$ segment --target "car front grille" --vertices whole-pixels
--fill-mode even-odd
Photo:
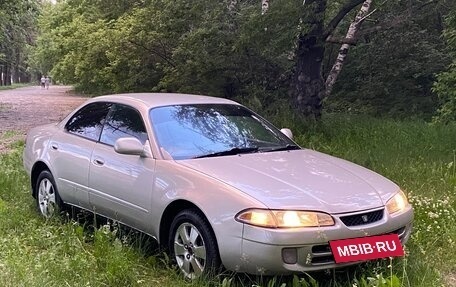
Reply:
[[[341,221],[347,226],[356,226],[360,225],[369,224],[380,220],[383,218],[384,210],[384,209],[374,211],[365,213],[346,216],[344,216],[340,217]]]

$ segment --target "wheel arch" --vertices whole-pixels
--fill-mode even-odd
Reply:
[[[162,248],[169,249],[168,242],[168,238],[172,222],[179,212],[190,209],[196,210],[203,218],[208,224],[215,239],[217,246],[218,250],[218,242],[211,224],[205,215],[200,208],[193,203],[189,201],[185,200],[176,200],[169,204],[164,211],[161,218],[159,232],[159,242]]]
[[[31,178],[30,182],[32,190],[32,195],[35,199],[36,197],[36,182],[39,176],[42,171],[46,170],[50,171],[50,168],[44,163],[45,162],[39,161],[33,165],[31,173]]]

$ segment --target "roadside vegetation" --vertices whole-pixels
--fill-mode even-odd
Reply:
[[[406,256],[402,259],[386,259],[331,274],[303,274],[294,277],[280,278],[261,278],[229,274],[223,274],[214,278],[195,282],[184,281],[173,268],[169,266],[167,257],[162,252],[155,252],[149,240],[143,236],[98,220],[94,220],[90,214],[84,219],[62,217],[49,220],[42,219],[36,210],[34,201],[30,195],[30,187],[21,163],[22,141],[10,145],[11,152],[0,156],[0,286],[235,286],[303,286],[371,287],[376,286],[395,287],[404,286],[423,287],[453,286],[450,280],[456,275],[456,254],[451,251],[456,249],[456,166],[456,153],[455,149],[456,125],[428,124],[419,120],[399,121],[361,116],[332,115],[326,115],[319,124],[288,124],[295,132],[295,138],[301,145],[350,160],[381,173],[398,183],[408,194],[415,209],[415,225],[411,240],[406,247]]]
[[[12,84],[8,86],[0,86],[0,91],[2,90],[6,90],[19,88],[29,86],[33,84],[29,83],[18,83],[16,84]]]

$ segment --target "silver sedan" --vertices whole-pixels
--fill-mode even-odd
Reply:
[[[352,244],[333,248],[332,243],[345,239],[377,238],[376,235],[395,234],[404,245],[410,235],[413,217],[413,210],[404,194],[396,184],[374,172],[350,162],[312,150],[299,147],[293,140],[290,129],[279,130],[254,112],[231,100],[196,95],[143,93],[102,96],[87,101],[59,123],[34,128],[28,132],[23,158],[24,166],[30,177],[32,194],[43,217],[50,217],[70,206],[82,208],[111,219],[150,235],[166,248],[184,276],[191,279],[223,267],[229,270],[257,274],[285,274],[334,268],[381,256],[357,257],[375,249],[375,244],[366,243]],[[353,257],[340,263],[340,256]]]

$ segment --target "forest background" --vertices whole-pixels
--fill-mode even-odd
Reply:
[[[72,84],[81,92],[92,94],[151,91],[174,91],[224,97],[240,101],[257,110],[274,113],[280,110],[289,109],[302,116],[318,117],[324,112],[362,113],[378,116],[406,117],[455,121],[456,45],[456,2],[449,0],[391,0],[381,1],[335,0],[212,1],[200,0],[187,1],[147,0],[74,0],[58,1],[54,4],[44,0],[4,0],[0,8],[0,58],[1,84],[36,81],[44,74],[52,76],[54,82]],[[326,93],[324,83],[330,73],[343,43],[350,43],[350,49],[340,76],[330,94]],[[370,9],[359,26],[355,37],[348,39],[345,34],[363,2],[370,2]]]

